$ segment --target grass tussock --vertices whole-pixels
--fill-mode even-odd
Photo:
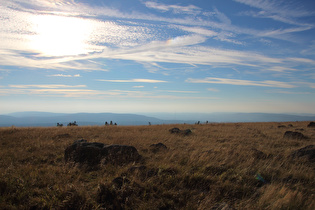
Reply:
[[[294,122],[290,123],[230,123],[191,125],[118,126],[98,126],[35,128],[0,128],[0,209],[315,209],[315,179],[314,162],[306,158],[291,158],[290,154],[294,151],[308,145],[315,144],[315,129],[307,126],[308,122]],[[90,142],[99,142],[107,144],[119,144],[135,146],[144,160],[140,163],[132,163],[124,166],[102,165],[93,170],[88,170],[81,166],[64,163],[64,149],[75,140],[85,138]],[[298,131],[308,138],[298,139],[290,139],[282,137],[286,131]],[[190,129],[192,132],[187,135],[170,134],[169,129],[176,127],[182,130]],[[159,151],[150,149],[151,144],[163,143],[168,148]]]

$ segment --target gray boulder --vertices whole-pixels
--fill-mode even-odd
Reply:
[[[86,164],[89,166],[94,166],[100,164],[100,163],[105,164],[124,165],[133,162],[138,162],[141,158],[136,148],[132,146],[122,145],[107,145],[102,143],[94,142],[86,142],[88,141],[83,139],[76,141],[65,149],[65,162],[73,162],[82,164]]]

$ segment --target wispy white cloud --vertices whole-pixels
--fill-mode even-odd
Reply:
[[[180,26],[176,26],[179,28],[185,31],[191,32],[205,36],[209,36],[210,37],[218,35],[218,33],[212,30],[207,29],[200,27],[196,27]]]
[[[38,85],[32,84],[34,85],[9,85],[9,87],[14,88],[50,88],[48,89],[53,88],[51,89],[56,88],[83,88],[87,86],[85,85],[68,85],[52,84]]]
[[[167,90],[164,92],[177,93],[194,93],[192,94],[196,93],[199,93],[199,91],[189,91],[175,90]]]
[[[232,50],[228,48],[215,48],[205,43],[211,39],[240,45],[245,43],[236,39],[238,35],[245,34],[255,37],[271,37],[281,39],[287,39],[286,34],[310,29],[311,25],[302,25],[292,28],[260,30],[236,26],[231,21],[227,15],[215,8],[211,12],[212,18],[204,18],[204,9],[191,5],[185,6],[164,4],[151,1],[143,2],[147,7],[158,10],[175,12],[186,15],[173,18],[138,12],[124,12],[105,6],[95,7],[73,1],[23,0],[5,1],[0,8],[0,12],[4,11],[3,16],[4,25],[0,26],[0,39],[5,41],[0,42],[0,65],[63,70],[71,69],[80,70],[98,70],[106,71],[105,66],[100,59],[118,59],[135,61],[154,68],[148,69],[155,72],[161,68],[160,63],[179,63],[193,65],[229,66],[234,67],[235,65],[250,66],[254,68],[275,70],[272,66],[284,65],[288,58],[280,55],[276,57],[257,52],[242,50]],[[34,16],[43,16],[54,18],[60,15],[64,18],[75,22],[74,26],[80,26],[81,21],[84,26],[91,25],[89,39],[84,45],[83,54],[62,56],[45,56],[37,49],[33,49],[29,44],[39,34],[34,28]],[[169,36],[161,33],[149,24],[141,22],[141,20],[155,21],[159,23],[170,23],[172,27],[182,30],[188,35]],[[292,63],[313,63],[310,59],[297,58],[288,60]],[[258,1],[264,6],[258,7],[264,10],[271,9],[272,5],[265,1]],[[238,2],[257,7],[260,5],[248,0],[238,0]],[[120,21],[104,21],[104,16],[119,20]],[[286,66],[288,71],[298,65]],[[164,30],[166,26],[157,26]],[[196,12],[201,16],[195,17]]]
[[[252,7],[256,8],[261,10],[258,12],[250,11],[241,13],[244,14],[249,15],[255,17],[264,18],[268,18],[285,23],[296,25],[312,25],[314,28],[314,25],[305,23],[298,22],[295,18],[310,16],[314,15],[315,13],[314,11],[308,11],[307,8],[300,8],[300,5],[292,4],[293,3],[289,1],[277,0],[234,0],[234,1],[245,4]]]
[[[220,84],[234,85],[247,86],[254,86],[271,87],[288,88],[292,88],[296,87],[296,86],[289,83],[278,81],[267,80],[263,81],[259,81],[243,80],[234,79],[220,78],[209,77],[202,79],[198,79],[188,78],[186,81],[186,82],[191,83],[201,83]]]
[[[145,4],[145,6],[149,8],[158,10],[162,12],[165,12],[170,11],[174,13],[187,14],[196,14],[194,15],[201,13],[201,8],[198,7],[193,5],[184,6],[176,5],[169,5],[156,2],[151,1],[147,1],[143,3]]]
[[[141,98],[150,99],[159,99],[182,100],[188,100],[190,99],[195,100],[199,99],[206,100],[218,99],[214,97],[192,96],[190,95],[186,96],[182,96],[175,94],[160,94],[161,91],[145,91],[123,90],[98,90],[82,88],[79,86],[57,85],[9,85],[10,88],[6,88],[0,87],[0,96],[11,95],[29,95],[41,97],[57,97],[76,98],[97,99],[101,99],[115,97],[116,100],[121,98],[122,99],[126,98],[131,99],[137,99]],[[193,94],[197,92],[193,91],[163,91],[170,93],[184,93]]]
[[[80,74],[70,75],[59,74],[56,74],[52,75],[47,75],[50,77],[81,77],[81,75]]]
[[[139,62],[150,62],[181,63],[195,65],[201,64],[202,65],[222,65],[227,66],[232,64],[257,67],[261,65],[276,64],[281,64],[284,59],[270,57],[253,52],[240,51],[198,46],[191,47],[186,45],[199,42],[203,38],[196,37],[197,40],[193,40],[194,37],[182,37],[178,39],[174,39],[170,41],[158,42],[155,41],[148,44],[129,49],[114,50],[110,52],[103,51],[102,55],[95,55],[95,57],[114,58],[116,59],[131,60]]]
[[[120,80],[110,80],[100,79],[96,79],[96,81],[112,82],[123,83],[164,83],[168,81],[159,80],[147,79],[136,79]]]
[[[291,91],[277,90],[269,90],[265,92],[269,93],[273,93],[284,94],[295,95],[293,94],[300,95],[311,94],[311,92],[297,92]]]
[[[231,20],[223,13],[222,13],[216,8],[214,8],[214,11],[220,22],[221,20],[221,22],[226,24],[229,25],[231,24]]]
[[[292,57],[286,58],[287,61],[302,63],[307,64],[315,65],[315,61],[314,59],[304,58]]]
[[[266,69],[266,70],[270,71],[279,72],[283,72],[294,71],[298,71],[297,69],[284,66],[272,66]]]
[[[133,86],[133,88],[144,88],[144,86]]]
[[[244,44],[241,42],[233,39],[234,35],[235,36],[233,33],[229,32],[218,32],[201,27],[194,27],[180,26],[176,26],[179,28],[184,31],[185,31],[198,34],[203,36],[212,37],[217,40],[223,41],[224,42],[228,42],[236,44]]]

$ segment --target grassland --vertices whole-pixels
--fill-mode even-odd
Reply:
[[[286,123],[231,123],[188,125],[117,126],[92,126],[37,128],[0,128],[0,209],[311,209],[315,209],[315,163],[303,158],[289,158],[290,152],[315,143],[315,129],[307,127],[308,122],[290,122]],[[64,160],[64,149],[75,140],[82,138],[95,143],[133,145],[143,157],[144,161],[123,166],[103,165],[94,170],[88,170],[83,167],[66,164]],[[291,139],[283,138],[284,132],[297,130],[309,138],[305,139]],[[192,129],[192,134],[186,136],[170,133],[169,128]],[[150,151],[150,145],[160,142],[165,144],[168,149],[156,152]],[[122,178],[122,182],[118,187],[113,180],[118,177]],[[146,166],[141,169],[136,166]],[[259,180],[258,175],[264,179]]]

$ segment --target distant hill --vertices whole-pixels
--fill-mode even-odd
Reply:
[[[120,125],[148,125],[149,123],[154,124],[164,124],[179,123],[183,123],[183,121],[178,121],[162,120],[154,117],[150,117],[142,115],[132,114],[126,114],[104,113],[86,113],[64,114],[60,113],[40,112],[19,112],[6,115],[0,115],[0,127],[5,127],[14,125],[19,127],[32,126],[56,126],[57,123],[61,123],[65,126],[70,122],[76,121],[78,125],[103,125],[107,122],[110,123],[111,121]]]
[[[303,114],[299,115],[289,114],[285,114],[263,113],[145,113],[145,115],[150,116],[157,117],[161,119],[168,120],[172,120],[183,121],[187,123],[195,123],[197,122],[204,123],[208,121],[210,123],[220,123],[229,122],[233,123],[238,122],[278,122],[311,121],[315,121],[315,114]]]
[[[315,119],[315,115],[299,115],[285,114],[263,113],[217,113],[205,114],[203,113],[199,114],[193,113],[189,114],[185,113],[186,114],[177,114],[175,119],[182,120],[182,119],[191,120],[205,122],[205,121],[212,122],[278,122],[299,121],[314,121]],[[164,118],[167,119],[169,118]]]
[[[186,113],[176,114],[176,116],[166,113],[140,115],[142,114],[127,114],[105,113],[82,113],[68,114],[62,113],[40,112],[18,112],[5,115],[0,115],[0,127],[6,127],[14,125],[18,127],[23,126],[23,127],[34,126],[56,126],[57,122],[66,125],[70,122],[76,121],[80,127],[80,125],[103,125],[107,122],[110,123],[110,121],[119,125],[148,125],[150,121],[151,125],[158,124],[179,124],[183,123],[192,124],[199,121],[202,123],[208,121],[209,123],[214,122],[275,122],[298,121],[315,121],[315,115],[304,116],[298,115],[281,114],[259,113],[222,113],[202,114],[192,113],[188,114]]]

